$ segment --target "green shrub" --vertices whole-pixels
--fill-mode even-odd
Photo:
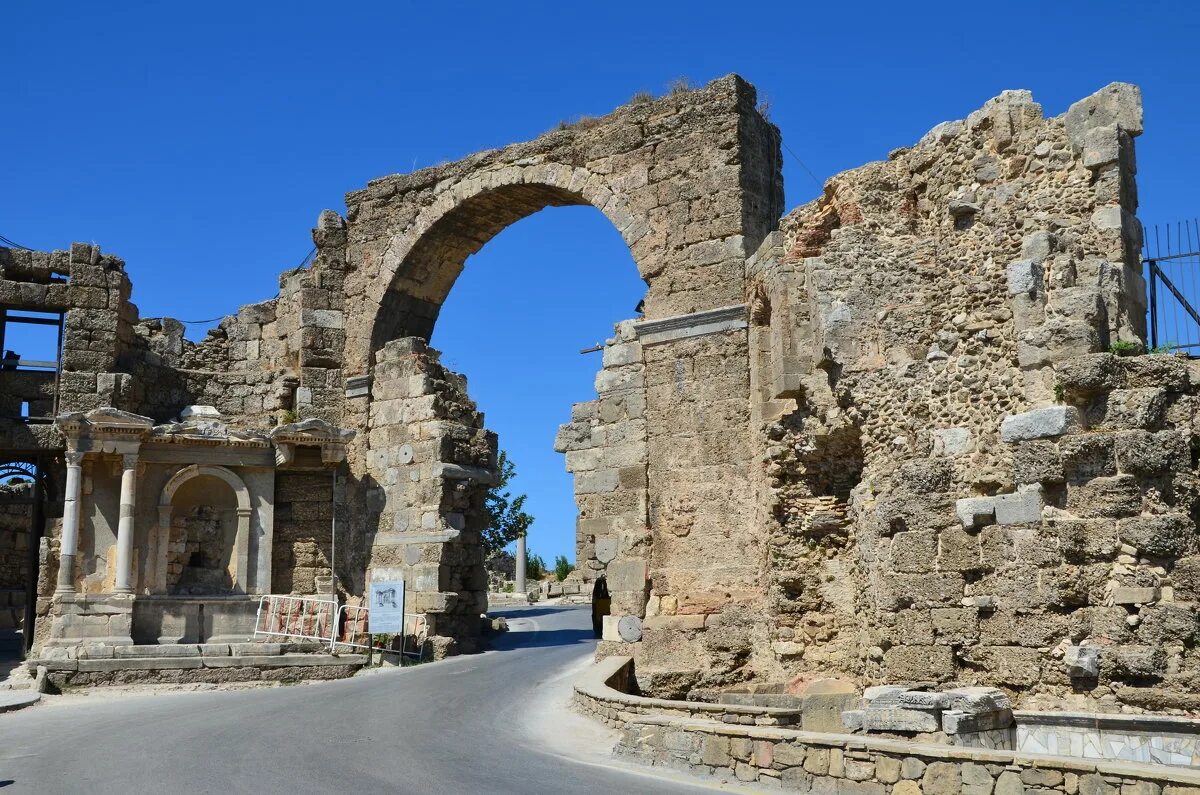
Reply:
[[[560,555],[555,558],[555,576],[559,582],[563,582],[574,569],[574,565],[564,556]]]

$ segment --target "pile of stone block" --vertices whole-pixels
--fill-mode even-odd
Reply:
[[[922,686],[902,685],[885,685],[867,688],[864,692],[862,709],[842,712],[842,721],[848,729],[871,733],[879,732],[905,735],[943,733],[947,735],[960,735],[1009,729],[1013,726],[1012,703],[1002,691],[988,687],[960,687],[939,691],[929,690]]]

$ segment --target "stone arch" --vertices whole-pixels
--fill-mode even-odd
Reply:
[[[154,538],[155,548],[153,552],[154,567],[152,591],[159,593],[167,592],[168,572],[168,556],[174,499],[176,494],[183,485],[199,477],[210,477],[224,482],[232,491],[236,501],[236,527],[234,549],[234,590],[241,593],[248,593],[249,546],[252,506],[249,490],[242,478],[228,468],[214,465],[192,465],[180,469],[165,484],[158,501],[158,521]]]
[[[467,259],[506,227],[548,206],[592,205],[621,233],[646,287],[642,318],[620,324],[596,382],[599,400],[577,406],[580,423],[628,424],[612,455],[577,477],[577,494],[595,495],[598,514],[577,529],[581,536],[624,539],[608,577],[624,615],[641,618],[647,608],[649,561],[644,556],[660,530],[655,519],[685,500],[706,502],[689,532],[664,540],[682,555],[716,561],[715,550],[751,540],[750,427],[745,291],[748,258],[777,225],[783,206],[779,132],[758,111],[754,89],[735,75],[694,90],[629,104],[608,115],[559,128],[534,139],[407,174],[383,177],[348,195],[345,225],[327,217],[317,234],[319,273],[294,285],[314,311],[302,312],[303,331],[324,351],[342,345],[340,380],[344,379],[347,415],[360,424],[357,476],[364,497],[357,505],[371,534],[366,553],[367,580],[405,578],[414,610],[430,615],[430,634],[445,650],[474,648],[487,588],[471,512],[489,474],[479,459],[488,434],[461,378],[445,370],[425,344]],[[731,578],[751,588],[758,572],[751,555],[739,562],[715,562],[687,581],[692,591],[728,594]],[[726,418],[727,429],[713,434],[713,416]]]
[[[648,282],[654,272],[652,248],[641,244],[650,230],[649,222],[636,218],[629,201],[606,177],[582,167],[553,162],[527,166],[511,166],[479,172],[442,187],[434,202],[423,209],[409,228],[391,238],[382,261],[381,277],[370,284],[371,303],[380,307],[371,331],[371,350],[376,351],[386,340],[406,336],[430,337],[440,308],[468,259],[503,229],[547,207],[592,205],[607,217],[625,241],[643,279]]]

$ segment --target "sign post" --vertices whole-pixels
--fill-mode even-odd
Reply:
[[[372,635],[381,634],[404,634],[404,604],[405,592],[403,579],[394,581],[375,581],[370,583],[369,590],[368,633]]]

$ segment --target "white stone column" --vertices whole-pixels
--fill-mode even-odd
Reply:
[[[81,493],[83,452],[69,451],[65,454],[67,469],[60,547],[60,557],[56,591],[56,595],[69,595],[74,593],[74,569],[77,552],[80,517],[80,501]]]
[[[136,481],[138,458],[136,454],[125,454],[123,458],[123,468],[121,480],[119,521],[117,539],[115,585],[113,592],[127,594],[133,593],[132,578],[132,565],[134,542],[134,532]]]
[[[524,532],[518,537],[515,558],[515,579],[514,594],[526,594],[526,537]]]

